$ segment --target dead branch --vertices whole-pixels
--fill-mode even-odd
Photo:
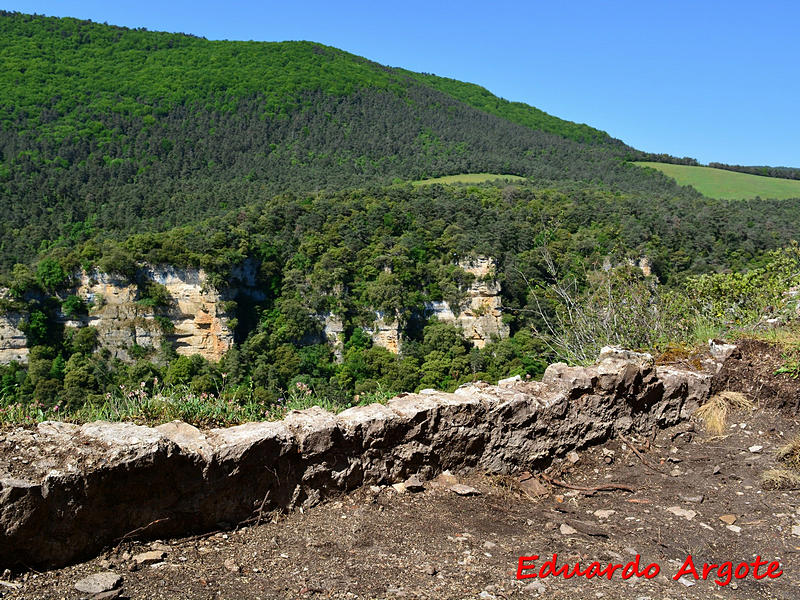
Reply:
[[[575,486],[553,478],[551,478],[544,474],[540,474],[540,477],[552,485],[568,489],[586,492],[611,491],[626,491],[632,493],[637,492],[632,488],[622,484],[613,483],[599,486],[587,487],[579,486]]]
[[[146,530],[152,526],[161,522],[168,521],[170,517],[165,517],[153,521],[144,526],[135,529],[127,533],[117,540],[117,545],[116,543],[115,549],[119,547],[122,543],[124,541]]]
[[[636,455],[646,467],[659,474],[663,474],[662,472],[647,461],[645,457],[641,453],[638,449],[619,432],[618,436]]]

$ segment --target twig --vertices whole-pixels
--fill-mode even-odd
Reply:
[[[619,432],[618,437],[632,450],[645,466],[657,473],[662,474],[662,472],[647,461],[645,457],[641,453],[638,449]]]
[[[2,580],[0,580],[0,586],[4,586],[13,589],[18,589],[22,587],[22,585],[18,583],[11,582],[7,582]]]
[[[256,524],[257,527],[260,526],[261,521],[265,504],[271,488],[268,487],[263,498],[260,506],[258,510],[258,518]],[[271,473],[275,479],[276,487],[280,487],[280,478],[277,471],[273,468],[265,467],[267,471]]]
[[[270,489],[268,489],[263,498],[260,506],[258,510],[258,518],[256,523],[256,527],[260,526],[261,521],[263,513],[264,506],[265,504],[270,491]]]
[[[656,438],[658,433],[658,429],[657,425],[653,425],[651,436],[648,440],[647,447],[649,451],[652,448],[655,443]]]
[[[180,539],[180,544],[184,544],[188,543],[209,537],[223,532],[222,528],[208,532],[199,534],[198,534]]]
[[[119,547],[123,541],[133,536],[146,530],[152,526],[161,522],[168,521],[169,517],[158,519],[151,522],[144,526],[135,529],[127,533],[123,536],[117,540],[117,545],[116,543],[115,549]]]
[[[574,490],[587,492],[610,491],[615,491],[617,490],[633,493],[637,492],[632,488],[622,484],[618,484],[614,483],[600,486],[590,487],[575,486],[556,479],[551,478],[544,474],[540,474],[541,478],[553,485],[564,488]]]

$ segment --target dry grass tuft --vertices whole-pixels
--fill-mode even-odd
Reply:
[[[762,486],[766,489],[778,490],[795,489],[800,488],[800,474],[792,470],[784,468],[775,468],[765,471],[761,476],[761,480]]]
[[[723,391],[713,397],[695,412],[695,416],[703,422],[707,431],[716,435],[721,435],[726,429],[729,414],[734,410],[747,409],[751,409],[753,405],[744,395],[738,392],[728,391]]]
[[[490,486],[503,493],[514,494],[518,495],[522,493],[522,490],[520,485],[516,478],[508,475],[497,475],[493,474],[491,475],[487,475],[486,477]]]
[[[776,454],[777,458],[786,464],[790,468],[800,472],[800,434],[791,441],[778,449]]]

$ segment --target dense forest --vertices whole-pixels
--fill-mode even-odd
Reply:
[[[189,36],[134,30],[75,20],[4,13],[0,15],[0,120],[0,270],[7,271],[15,262],[27,262],[52,244],[71,245],[98,232],[119,237],[133,231],[157,231],[265,199],[277,193],[336,189],[466,172],[497,172],[527,176],[539,181],[580,181],[662,195],[689,195],[665,176],[625,164],[637,152],[602,132],[552,117],[534,108],[496,98],[478,86],[387,68],[335,49],[308,42],[267,43],[210,41]]]
[[[119,242],[99,235],[72,248],[51,248],[35,266],[17,265],[5,281],[12,295],[5,300],[6,310],[24,310],[30,315],[24,327],[33,347],[27,372],[15,364],[0,370],[5,401],[35,401],[47,406],[80,406],[87,397],[96,402],[119,388],[157,380],[173,385],[186,385],[200,395],[226,386],[250,401],[273,406],[300,384],[327,398],[343,399],[380,390],[404,390],[431,387],[450,389],[463,382],[519,374],[537,376],[554,354],[534,332],[542,329],[541,301],[547,302],[546,289],[562,275],[573,276],[582,287],[606,262],[612,269],[645,255],[653,262],[652,276],[636,275],[625,287],[654,284],[679,291],[694,275],[760,265],[766,251],[788,244],[796,232],[800,205],[784,202],[732,202],[680,197],[654,202],[646,196],[611,192],[600,186],[555,186],[543,188],[527,183],[470,186],[376,186],[350,191],[282,195],[228,212],[221,217],[157,233],[140,233]],[[232,270],[247,259],[258,262],[258,288],[265,293],[264,301],[233,303],[237,344],[216,366],[199,358],[178,357],[170,346],[144,352],[136,364],[126,364],[98,351],[90,328],[66,331],[58,323],[57,314],[90,309],[68,293],[72,273],[95,266],[137,281],[137,269],[145,263],[203,267],[220,290],[230,282]],[[428,319],[420,308],[430,301],[443,300],[456,307],[470,276],[455,265],[457,259],[481,254],[496,258],[505,320],[511,327],[511,338],[496,340],[482,349],[472,348],[454,326]],[[374,345],[364,331],[375,318],[375,310],[399,321],[404,331],[400,356]],[[321,331],[321,316],[332,312],[343,318],[346,334],[343,359],[337,362]]]
[[[134,30],[82,21],[1,12],[0,21],[0,255],[0,314],[19,313],[30,350],[29,364],[0,366],[0,422],[57,416],[54,411],[100,410],[123,390],[137,389],[140,400],[161,394],[165,386],[203,408],[215,397],[223,413],[198,417],[197,422],[226,422],[225,412],[251,407],[233,419],[255,418],[301,392],[345,404],[359,397],[431,387],[452,389],[463,382],[517,374],[535,377],[561,351],[543,332],[562,317],[555,285],[590,303],[599,282],[620,307],[637,305],[671,323],[623,340],[634,345],[662,344],[687,335],[696,316],[723,322],[729,316],[712,314],[743,271],[763,272],[798,235],[800,203],[783,201],[723,201],[709,199],[653,170],[629,163],[645,159],[692,164],[694,159],[645,154],[589,126],[564,121],[532,107],[498,98],[477,85],[383,66],[336,49],[309,42],[215,42],[187,35]],[[93,307],[69,291],[80,269],[114,273],[141,287],[143,305],[156,311],[171,300],[140,276],[144,264],[201,267],[223,293],[235,268],[246,261],[257,266],[257,284],[264,299],[229,302],[236,344],[217,364],[176,354],[174,347],[136,348],[136,362],[123,362],[104,352],[92,327],[63,328],[63,315],[86,315]],[[509,336],[474,349],[455,326],[429,318],[421,307],[441,300],[457,310],[471,277],[457,262],[477,255],[494,258]],[[400,323],[404,335],[399,355],[374,345],[365,331],[378,312]],[[525,180],[469,185],[412,185],[409,181],[463,173],[495,173],[521,176]],[[331,312],[342,318],[345,337],[340,361],[323,338],[320,316]],[[629,267],[643,256],[653,267],[650,275]],[[751,291],[763,280],[750,277]]]

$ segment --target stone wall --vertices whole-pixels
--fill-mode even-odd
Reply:
[[[511,381],[500,387],[479,383],[462,386],[454,394],[432,391],[398,396],[387,403],[355,407],[335,415],[317,407],[290,413],[283,421],[254,423],[204,431],[176,421],[152,429],[127,423],[95,423],[80,425],[52,422],[0,434],[0,569],[17,564],[57,566],[88,555],[135,529],[150,538],[198,532],[242,521],[260,510],[311,507],[325,497],[368,484],[392,484],[413,475],[429,479],[445,469],[460,471],[476,468],[498,474],[545,467],[568,452],[604,442],[619,433],[650,432],[654,426],[665,427],[687,418],[709,395],[712,375],[666,367],[655,367],[650,356],[605,348],[596,367],[549,366],[541,382]]]

